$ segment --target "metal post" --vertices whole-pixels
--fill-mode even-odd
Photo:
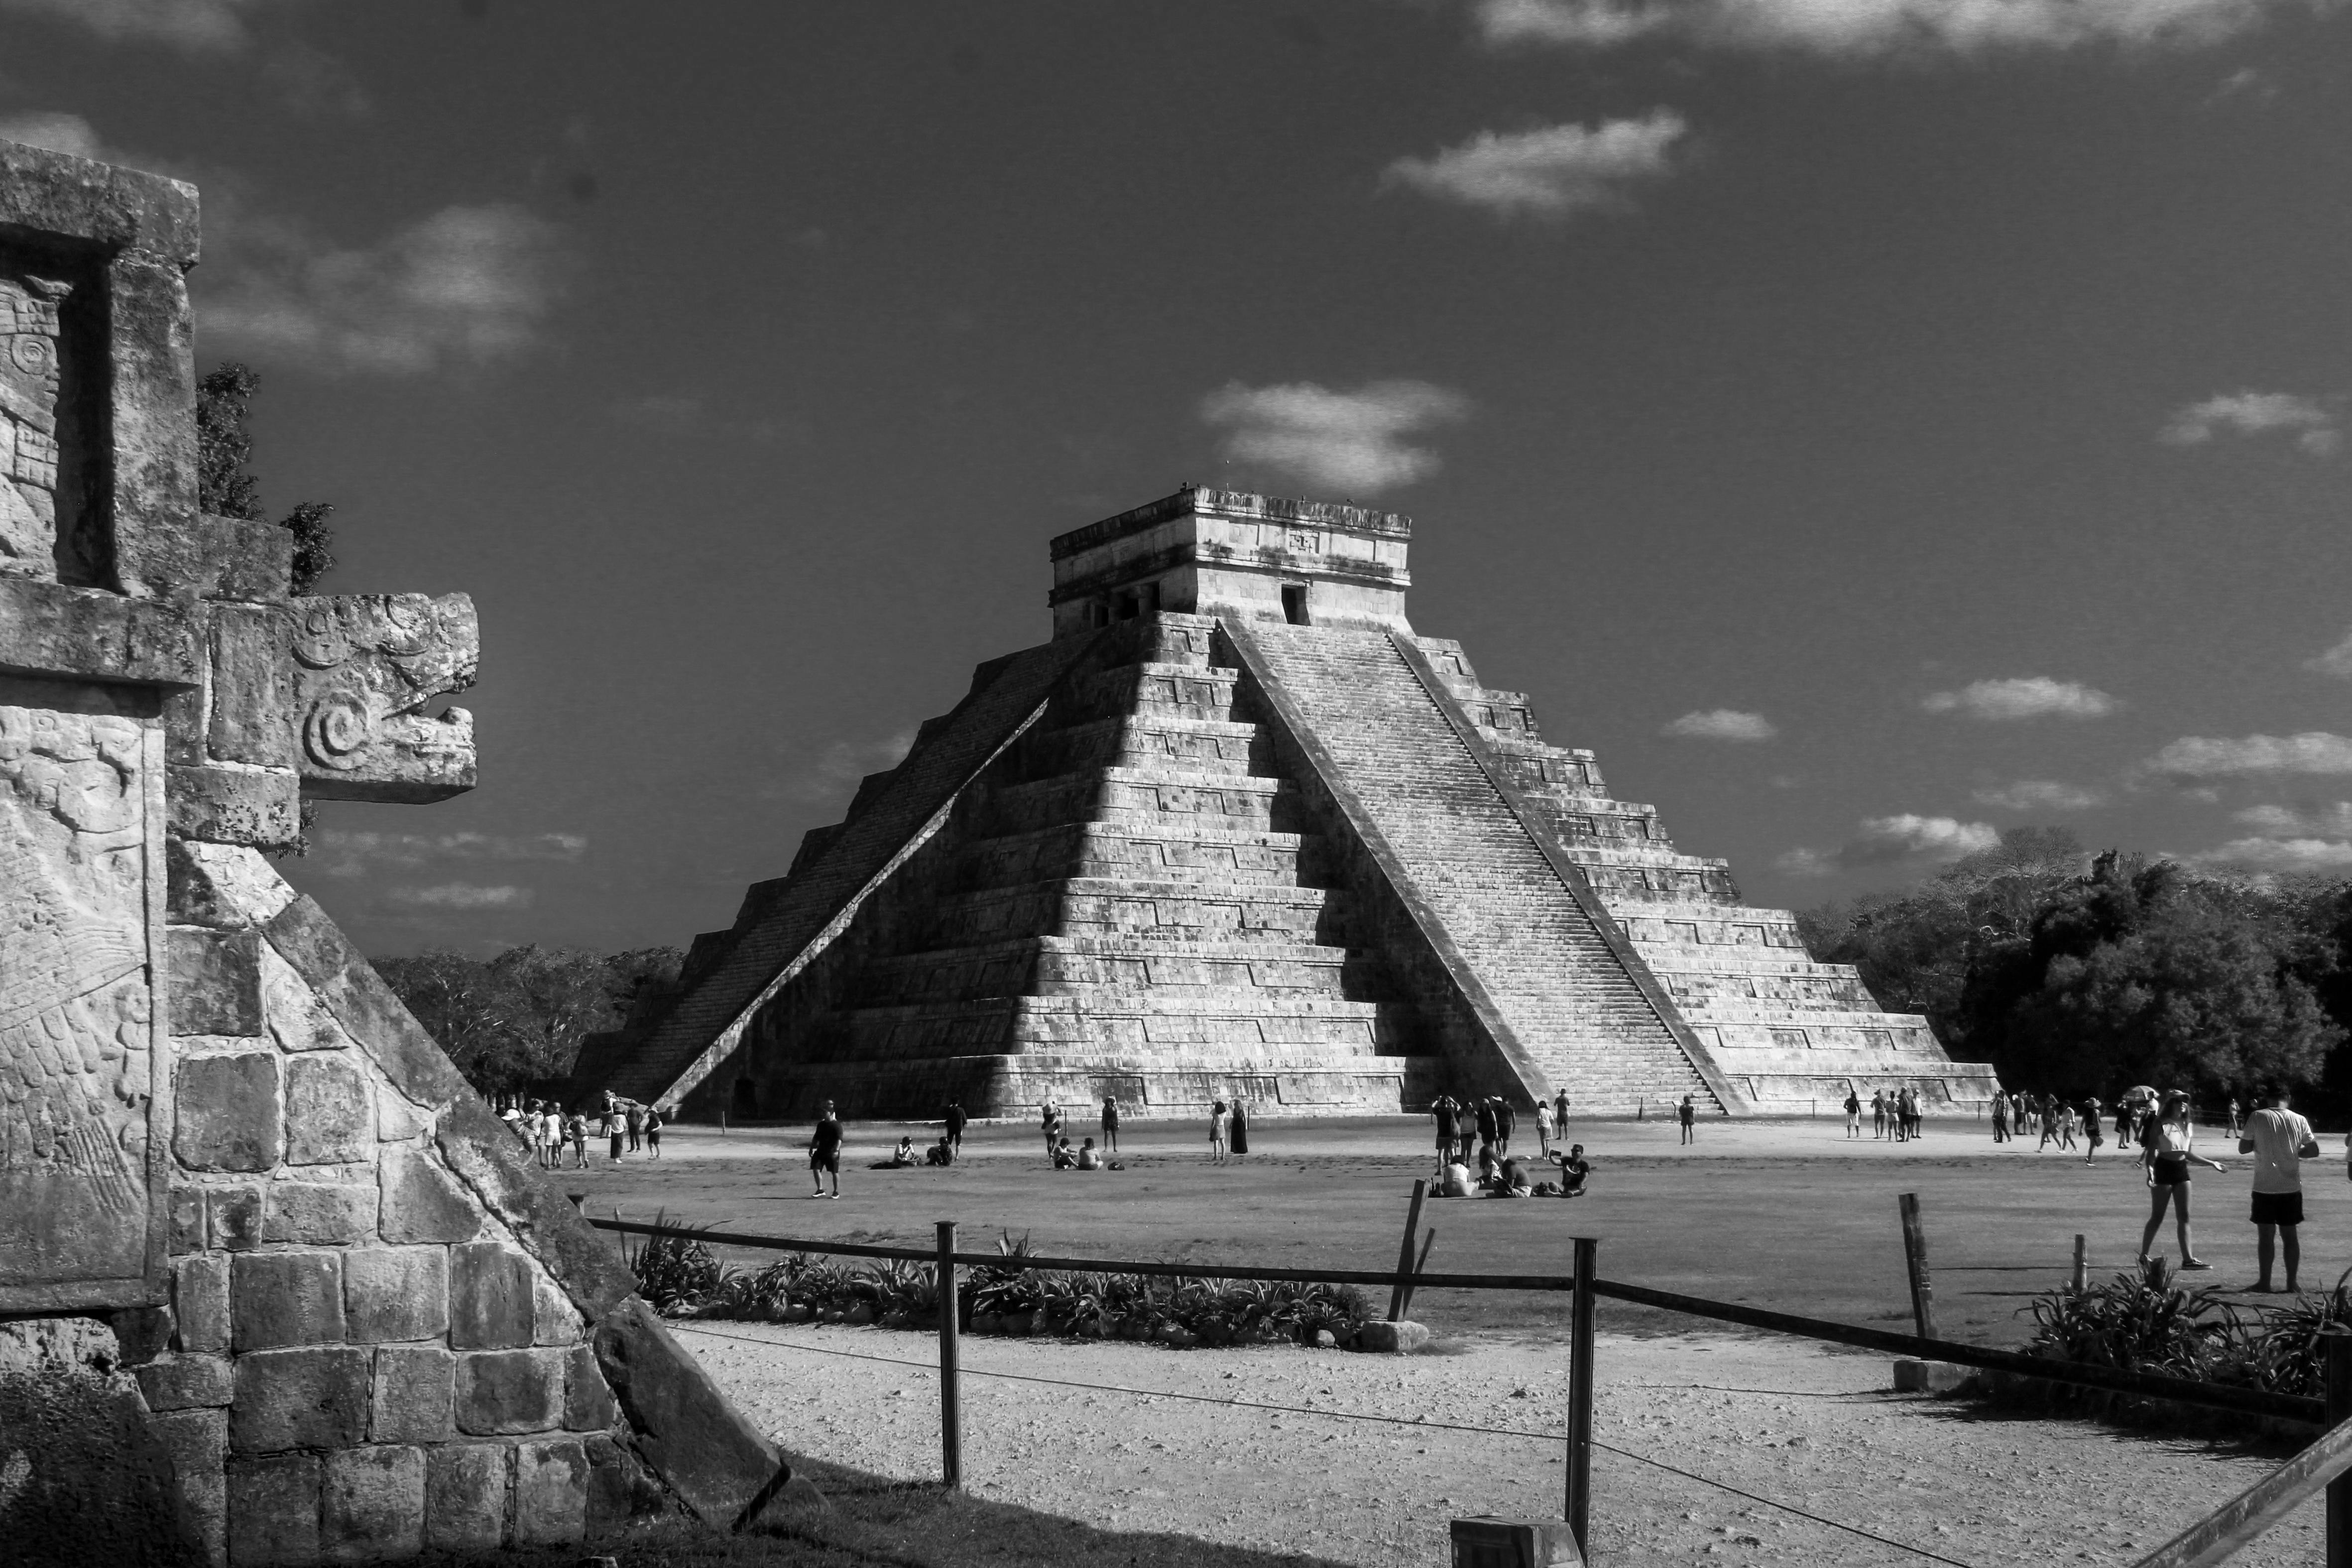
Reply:
[[[1428,1188],[1427,1180],[1416,1180],[1413,1185],[1396,1270],[1398,1276],[1410,1276],[1413,1271],[1415,1237]],[[1392,1288],[1388,1321],[1393,1322],[1402,1319],[1403,1306],[1409,1293],[1403,1279],[1400,1279]]]
[[[939,1301],[940,1380],[943,1483],[950,1491],[961,1489],[959,1358],[960,1313],[957,1268],[954,1262],[956,1222],[937,1222],[937,1276]]]
[[[2352,1333],[2339,1329],[2326,1332],[2326,1417],[2331,1429],[2352,1418]],[[2352,1478],[2341,1478],[2329,1483],[2326,1489],[2326,1561],[2327,1568],[2352,1568]]]
[[[1566,1460],[1566,1518],[1581,1554],[1590,1562],[1589,1532],[1594,1365],[1595,1293],[1592,1287],[1597,1276],[1597,1239],[1575,1238],[1573,1257],[1574,1289],[1571,1303],[1570,1398]]]
[[[2079,1233],[2074,1237],[2072,1289],[2078,1293],[2087,1289],[2088,1261],[2086,1238],[2084,1235]]]
[[[1908,1279],[1914,1310],[1916,1331],[1919,1338],[1937,1339],[1931,1281],[1927,1247],[1916,1194],[1906,1193],[1899,1195],[1899,1207]]]

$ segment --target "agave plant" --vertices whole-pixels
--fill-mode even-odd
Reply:
[[[2237,1321],[2210,1288],[2193,1290],[2180,1289],[2168,1265],[2158,1260],[2141,1272],[2124,1273],[2100,1288],[2053,1292],[2035,1300],[2032,1309],[2037,1326],[2028,1352],[2060,1359],[2196,1378],[2207,1377],[2226,1367],[2239,1332]]]
[[[658,1313],[674,1316],[696,1310],[722,1287],[730,1274],[706,1243],[688,1233],[649,1236],[625,1255],[640,1293]],[[654,1224],[663,1226],[667,1212],[658,1210]]]

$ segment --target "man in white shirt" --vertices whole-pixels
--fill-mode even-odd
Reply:
[[[2288,1109],[2288,1095],[2283,1088],[2265,1097],[2266,1106],[2247,1118],[2239,1144],[2239,1152],[2255,1154],[2251,1217],[2257,1228],[2259,1278],[2254,1291],[2272,1292],[2273,1262],[2278,1238],[2283,1233],[2286,1293],[2296,1292],[2300,1254],[2298,1227],[2304,1218],[2299,1159],[2316,1156],[2318,1148],[2308,1121]]]

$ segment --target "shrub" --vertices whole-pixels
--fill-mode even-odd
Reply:
[[[725,1289],[730,1274],[704,1242],[688,1234],[668,1234],[646,1237],[625,1258],[636,1281],[638,1293],[659,1312],[670,1316],[692,1310]],[[655,1224],[663,1223],[658,1213]]]

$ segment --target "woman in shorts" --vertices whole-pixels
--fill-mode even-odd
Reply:
[[[2203,1270],[2212,1267],[2194,1256],[2190,1239],[2189,1170],[2192,1163],[2202,1163],[2218,1172],[2228,1170],[2225,1165],[2193,1153],[2193,1130],[2185,1096],[2175,1094],[2165,1099],[2160,1115],[2151,1119],[2144,1132],[2141,1156],[2151,1194],[2151,1211],[2145,1228],[2138,1261],[2144,1268],[2153,1260],[2150,1253],[2168,1204],[2173,1208],[2183,1270]]]
[[[1213,1163],[1225,1163],[1227,1145],[1228,1110],[1225,1101],[1219,1100],[1213,1103],[1209,1127],[1209,1137]]]

